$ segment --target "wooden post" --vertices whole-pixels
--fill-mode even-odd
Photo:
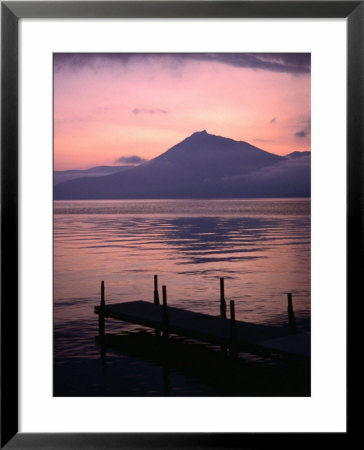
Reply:
[[[224,278],[220,278],[220,314],[222,318],[226,319],[226,303],[224,293]]]
[[[288,312],[289,326],[292,330],[296,330],[296,326],[295,319],[292,302],[292,294],[290,293],[287,294],[288,298]]]
[[[159,295],[158,290],[158,276],[156,275],[154,275],[154,304],[156,305],[160,305]],[[155,335],[158,337],[160,337],[160,330],[159,328],[155,328]]]
[[[235,310],[235,306],[234,301],[230,301],[230,356],[236,357],[237,356],[236,333]]]
[[[163,313],[162,317],[163,329],[163,337],[168,338],[168,316],[167,301],[167,297],[166,286],[162,286],[163,302]]]
[[[104,322],[105,314],[105,296],[104,285],[104,281],[101,281],[101,298],[99,312],[99,335],[100,337],[104,337],[105,331],[105,326]]]
[[[156,275],[154,275],[154,304],[159,305],[160,303],[159,299],[158,286],[158,276]]]

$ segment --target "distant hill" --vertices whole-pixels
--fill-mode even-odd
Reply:
[[[290,153],[284,156],[287,158],[292,159],[296,158],[300,158],[304,156],[308,156],[312,153],[309,151],[295,151]]]
[[[135,166],[97,166],[88,169],[82,170],[76,170],[54,171],[53,174],[53,181],[54,185],[66,181],[78,178],[91,177],[96,177],[108,175],[114,173],[120,172],[129,169]]]
[[[205,130],[193,134],[157,157],[141,165],[100,177],[78,178],[56,184],[54,190],[54,199],[105,199],[154,198],[222,198],[310,196],[310,155],[303,155],[299,158],[293,155],[280,156],[264,151],[245,142],[208,134]]]

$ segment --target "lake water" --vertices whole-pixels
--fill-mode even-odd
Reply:
[[[225,299],[235,301],[236,318],[241,320],[287,326],[287,292],[291,292],[298,326],[307,329],[310,316],[310,199],[235,199],[231,200],[123,200],[101,201],[54,201],[54,394],[62,396],[124,396],[165,395],[165,385],[158,361],[150,360],[108,349],[106,360],[100,357],[100,349],[95,340],[98,330],[98,319],[93,310],[100,300],[100,282],[104,279],[106,303],[140,300],[153,300],[153,274],[159,275],[160,297],[162,284],[167,286],[168,304],[193,311],[219,315],[219,277],[225,277]],[[174,371],[169,374],[169,395],[214,395],[214,390],[195,379]],[[140,330],[138,326],[110,320],[106,321],[106,332],[128,333]]]

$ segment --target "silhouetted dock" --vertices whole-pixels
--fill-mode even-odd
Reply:
[[[157,302],[135,301],[105,305],[104,300],[100,306],[95,306],[95,313],[100,315],[100,336],[104,335],[104,318],[108,317],[152,328],[162,333],[166,337],[171,333],[209,343],[228,347],[231,353],[242,351],[254,353],[275,353],[288,356],[305,357],[310,357],[310,333],[295,333],[291,328],[277,327],[235,320],[234,303],[230,301],[230,308],[231,318],[209,315],[185,310],[167,305],[165,291],[163,291],[165,300],[163,306]]]

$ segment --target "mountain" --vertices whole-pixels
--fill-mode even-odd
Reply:
[[[298,158],[291,158],[270,153],[244,142],[209,134],[204,130],[193,134],[154,159],[125,171],[95,178],[79,178],[63,182],[54,186],[54,199],[61,199],[176,198],[228,198],[294,196],[310,196],[310,170],[309,155]]]
[[[295,151],[285,155],[285,157],[290,159],[301,158],[301,157],[310,155],[310,151]]]
[[[54,171],[53,174],[53,181],[54,185],[59,184],[59,183],[73,179],[87,177],[95,177],[107,175],[114,173],[120,172],[128,169],[135,166],[97,166],[88,169],[82,170],[76,170]]]

